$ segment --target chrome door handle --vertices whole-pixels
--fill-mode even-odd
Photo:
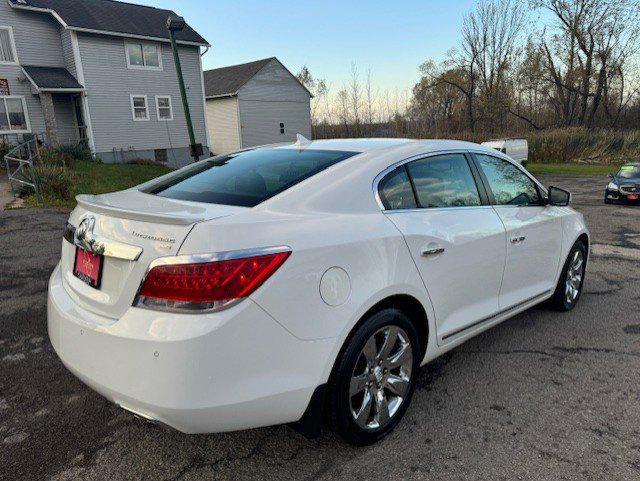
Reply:
[[[422,256],[426,257],[434,255],[437,255],[442,253],[445,252],[445,248],[430,248],[422,251]]]
[[[517,237],[512,237],[510,240],[512,244],[518,244],[523,242],[527,239],[526,238],[525,236],[519,236]]]

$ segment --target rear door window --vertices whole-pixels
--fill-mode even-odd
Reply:
[[[383,205],[386,210],[391,210],[410,209],[417,208],[415,197],[411,185],[405,166],[403,165],[384,177],[380,182],[378,186],[379,197]]]
[[[466,158],[463,154],[447,154],[414,161],[407,164],[407,169],[416,191],[419,207],[426,208],[460,207],[469,206],[481,206],[481,201],[478,189]]]
[[[152,187],[149,193],[168,198],[199,202],[248,207],[255,206],[335,164],[357,154],[353,152],[322,150],[304,150],[275,148],[277,149],[258,149],[215,158],[203,162],[194,168],[170,178],[158,185]]]

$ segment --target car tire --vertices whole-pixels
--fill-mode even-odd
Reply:
[[[606,197],[605,196],[604,203],[607,204],[613,204],[614,202],[610,199],[609,199]]]
[[[564,264],[562,272],[555,290],[554,294],[549,303],[552,308],[559,311],[571,311],[577,304],[581,294],[584,281],[588,252],[585,243],[579,240],[574,243]]]
[[[352,445],[361,446],[375,443],[391,432],[400,421],[409,406],[415,387],[415,382],[422,354],[418,333],[406,314],[395,308],[385,308],[368,316],[347,341],[337,361],[328,385],[327,406],[328,423],[332,430]]]

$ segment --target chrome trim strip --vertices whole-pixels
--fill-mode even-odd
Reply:
[[[64,231],[63,238],[71,244],[93,253],[107,257],[131,261],[135,261],[139,258],[143,251],[142,247],[132,245],[104,238],[96,235],[86,229],[79,229],[68,223],[67,224]]]
[[[192,254],[173,256],[161,257],[152,261],[148,267],[147,272],[155,267],[165,265],[188,264],[213,262],[272,254],[292,251],[291,247],[284,245],[271,247],[258,248],[220,252],[216,253],[196,254]]]
[[[405,209],[396,209],[382,210],[383,214],[391,215],[397,213],[412,213],[410,212],[419,213],[417,212],[423,213],[427,211],[429,212],[448,211],[468,210],[477,209],[493,209],[494,206],[490,205],[479,205],[477,206],[464,206],[442,207],[415,208]]]
[[[527,304],[539,299],[541,300],[553,291],[551,290],[547,290],[542,293],[527,299],[516,304],[506,309],[500,311],[490,316],[484,318],[472,324],[453,332],[446,335],[442,337],[443,342],[444,341],[452,337],[479,326],[480,324],[487,323],[501,316],[517,309]]]
[[[211,308],[199,309],[175,308],[167,307],[150,307],[140,303],[141,297],[140,292],[150,272],[154,267],[166,265],[174,265],[213,262],[251,257],[286,252],[292,252],[292,248],[285,245],[277,246],[220,252],[216,253],[194,254],[161,257],[152,261],[147,268],[143,276],[133,300],[132,307],[157,311],[184,314],[203,314],[217,312],[231,308],[247,298],[241,298],[232,300]]]

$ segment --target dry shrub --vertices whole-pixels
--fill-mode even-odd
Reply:
[[[73,165],[76,160],[67,152],[54,147],[41,147],[39,151],[40,153],[40,158],[44,166],[50,166],[69,167]]]
[[[39,187],[42,196],[51,198],[62,201],[71,199],[76,178],[75,174],[71,172],[63,166],[52,164],[45,164],[35,167],[35,173],[36,181]]]
[[[79,143],[77,144],[72,144],[60,145],[57,149],[61,154],[71,158],[75,161],[89,161],[94,160],[91,151],[88,146]]]
[[[551,130],[545,130],[526,135],[529,141],[530,161],[535,162],[551,163],[560,162],[614,163],[640,159],[640,130],[624,131],[602,130],[591,130],[576,127]]]

